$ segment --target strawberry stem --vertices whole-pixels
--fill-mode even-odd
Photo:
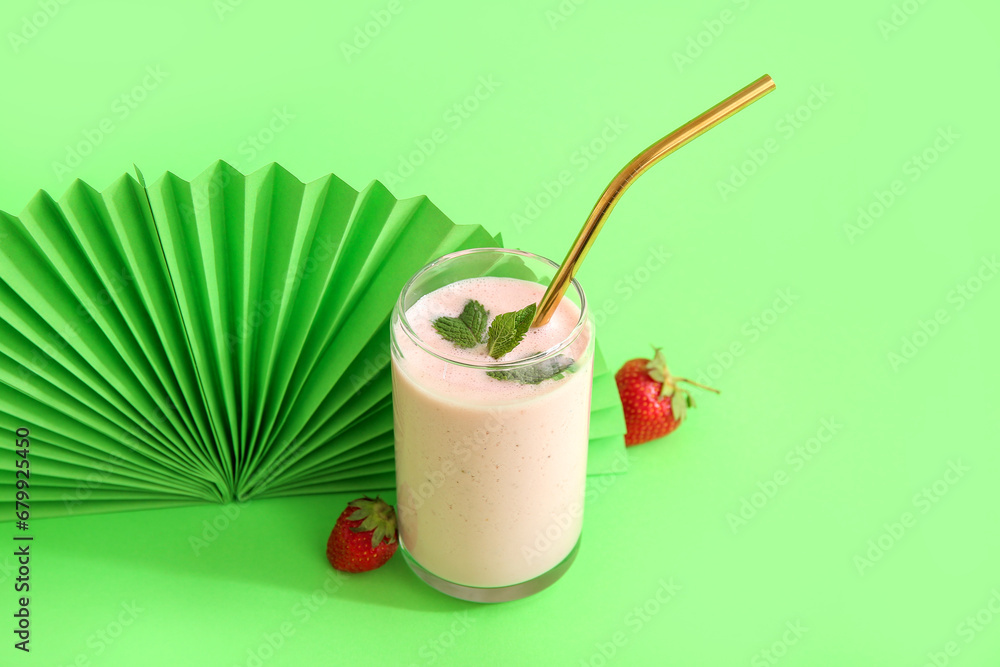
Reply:
[[[673,380],[675,382],[684,382],[698,387],[707,390],[711,391],[717,394],[721,394],[720,390],[714,388],[683,377],[674,377]]]

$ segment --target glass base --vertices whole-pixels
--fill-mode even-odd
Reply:
[[[558,564],[548,571],[530,580],[513,585],[497,587],[474,587],[458,584],[441,578],[424,569],[409,553],[400,539],[399,549],[410,569],[426,583],[440,592],[459,599],[482,603],[491,603],[511,601],[521,599],[537,593],[553,584],[565,573],[576,558],[580,545],[579,538],[570,553]]]

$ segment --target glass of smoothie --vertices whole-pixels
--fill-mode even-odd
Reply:
[[[582,287],[574,280],[546,325],[529,329],[516,347],[494,358],[507,347],[494,345],[493,324],[512,323],[517,312],[540,300],[559,265],[531,253],[495,248],[459,251],[436,260],[416,273],[403,289],[390,319],[398,521],[401,551],[412,570],[431,586],[453,597],[480,602],[498,602],[526,597],[554,583],[568,568],[578,551],[583,513],[593,367],[594,328]],[[451,337],[441,319],[470,328],[457,339]]]

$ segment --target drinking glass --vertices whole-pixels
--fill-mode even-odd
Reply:
[[[594,326],[582,287],[574,279],[558,308],[569,314],[544,325],[566,328],[551,347],[509,362],[473,360],[439,341],[423,340],[406,313],[423,296],[469,278],[509,279],[494,286],[509,290],[511,277],[530,284],[516,283],[517,295],[531,287],[539,298],[559,267],[555,262],[527,252],[495,248],[453,252],[423,267],[404,286],[391,316],[391,345],[399,547],[411,569],[429,585],[453,597],[480,602],[498,602],[526,597],[551,585],[569,568],[579,548],[583,515],[594,351]],[[533,384],[534,371],[564,365],[572,360],[567,370]],[[528,378],[527,383],[489,375]],[[476,283],[489,288],[489,279]]]

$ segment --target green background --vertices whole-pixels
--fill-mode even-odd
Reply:
[[[347,496],[257,501],[238,508],[213,506],[34,521],[31,655],[0,645],[0,663],[52,665],[320,665],[377,661],[382,664],[995,665],[1000,651],[1000,501],[998,309],[995,79],[1000,63],[996,3],[966,1],[627,3],[576,0],[487,4],[401,0],[352,3],[244,0],[155,3],[15,0],[2,8],[0,209],[17,212],[40,187],[58,196],[75,177],[102,188],[136,162],[149,177],[169,169],[190,179],[220,156],[246,172],[276,160],[305,181],[333,171],[357,188],[377,177],[398,197],[426,194],[457,223],[479,223],[511,245],[559,259],[607,181],[640,149],[766,71],[778,90],[652,169],[625,196],[578,275],[597,309],[603,349],[612,367],[662,344],[675,371],[720,386],[722,396],[705,396],[689,422],[670,438],[630,449],[627,475],[590,478],[584,546],[575,565],[556,586],[533,598],[493,607],[447,599],[418,582],[399,557],[374,574],[339,579],[323,559],[322,545]],[[15,609],[13,556],[0,557],[0,608]]]

